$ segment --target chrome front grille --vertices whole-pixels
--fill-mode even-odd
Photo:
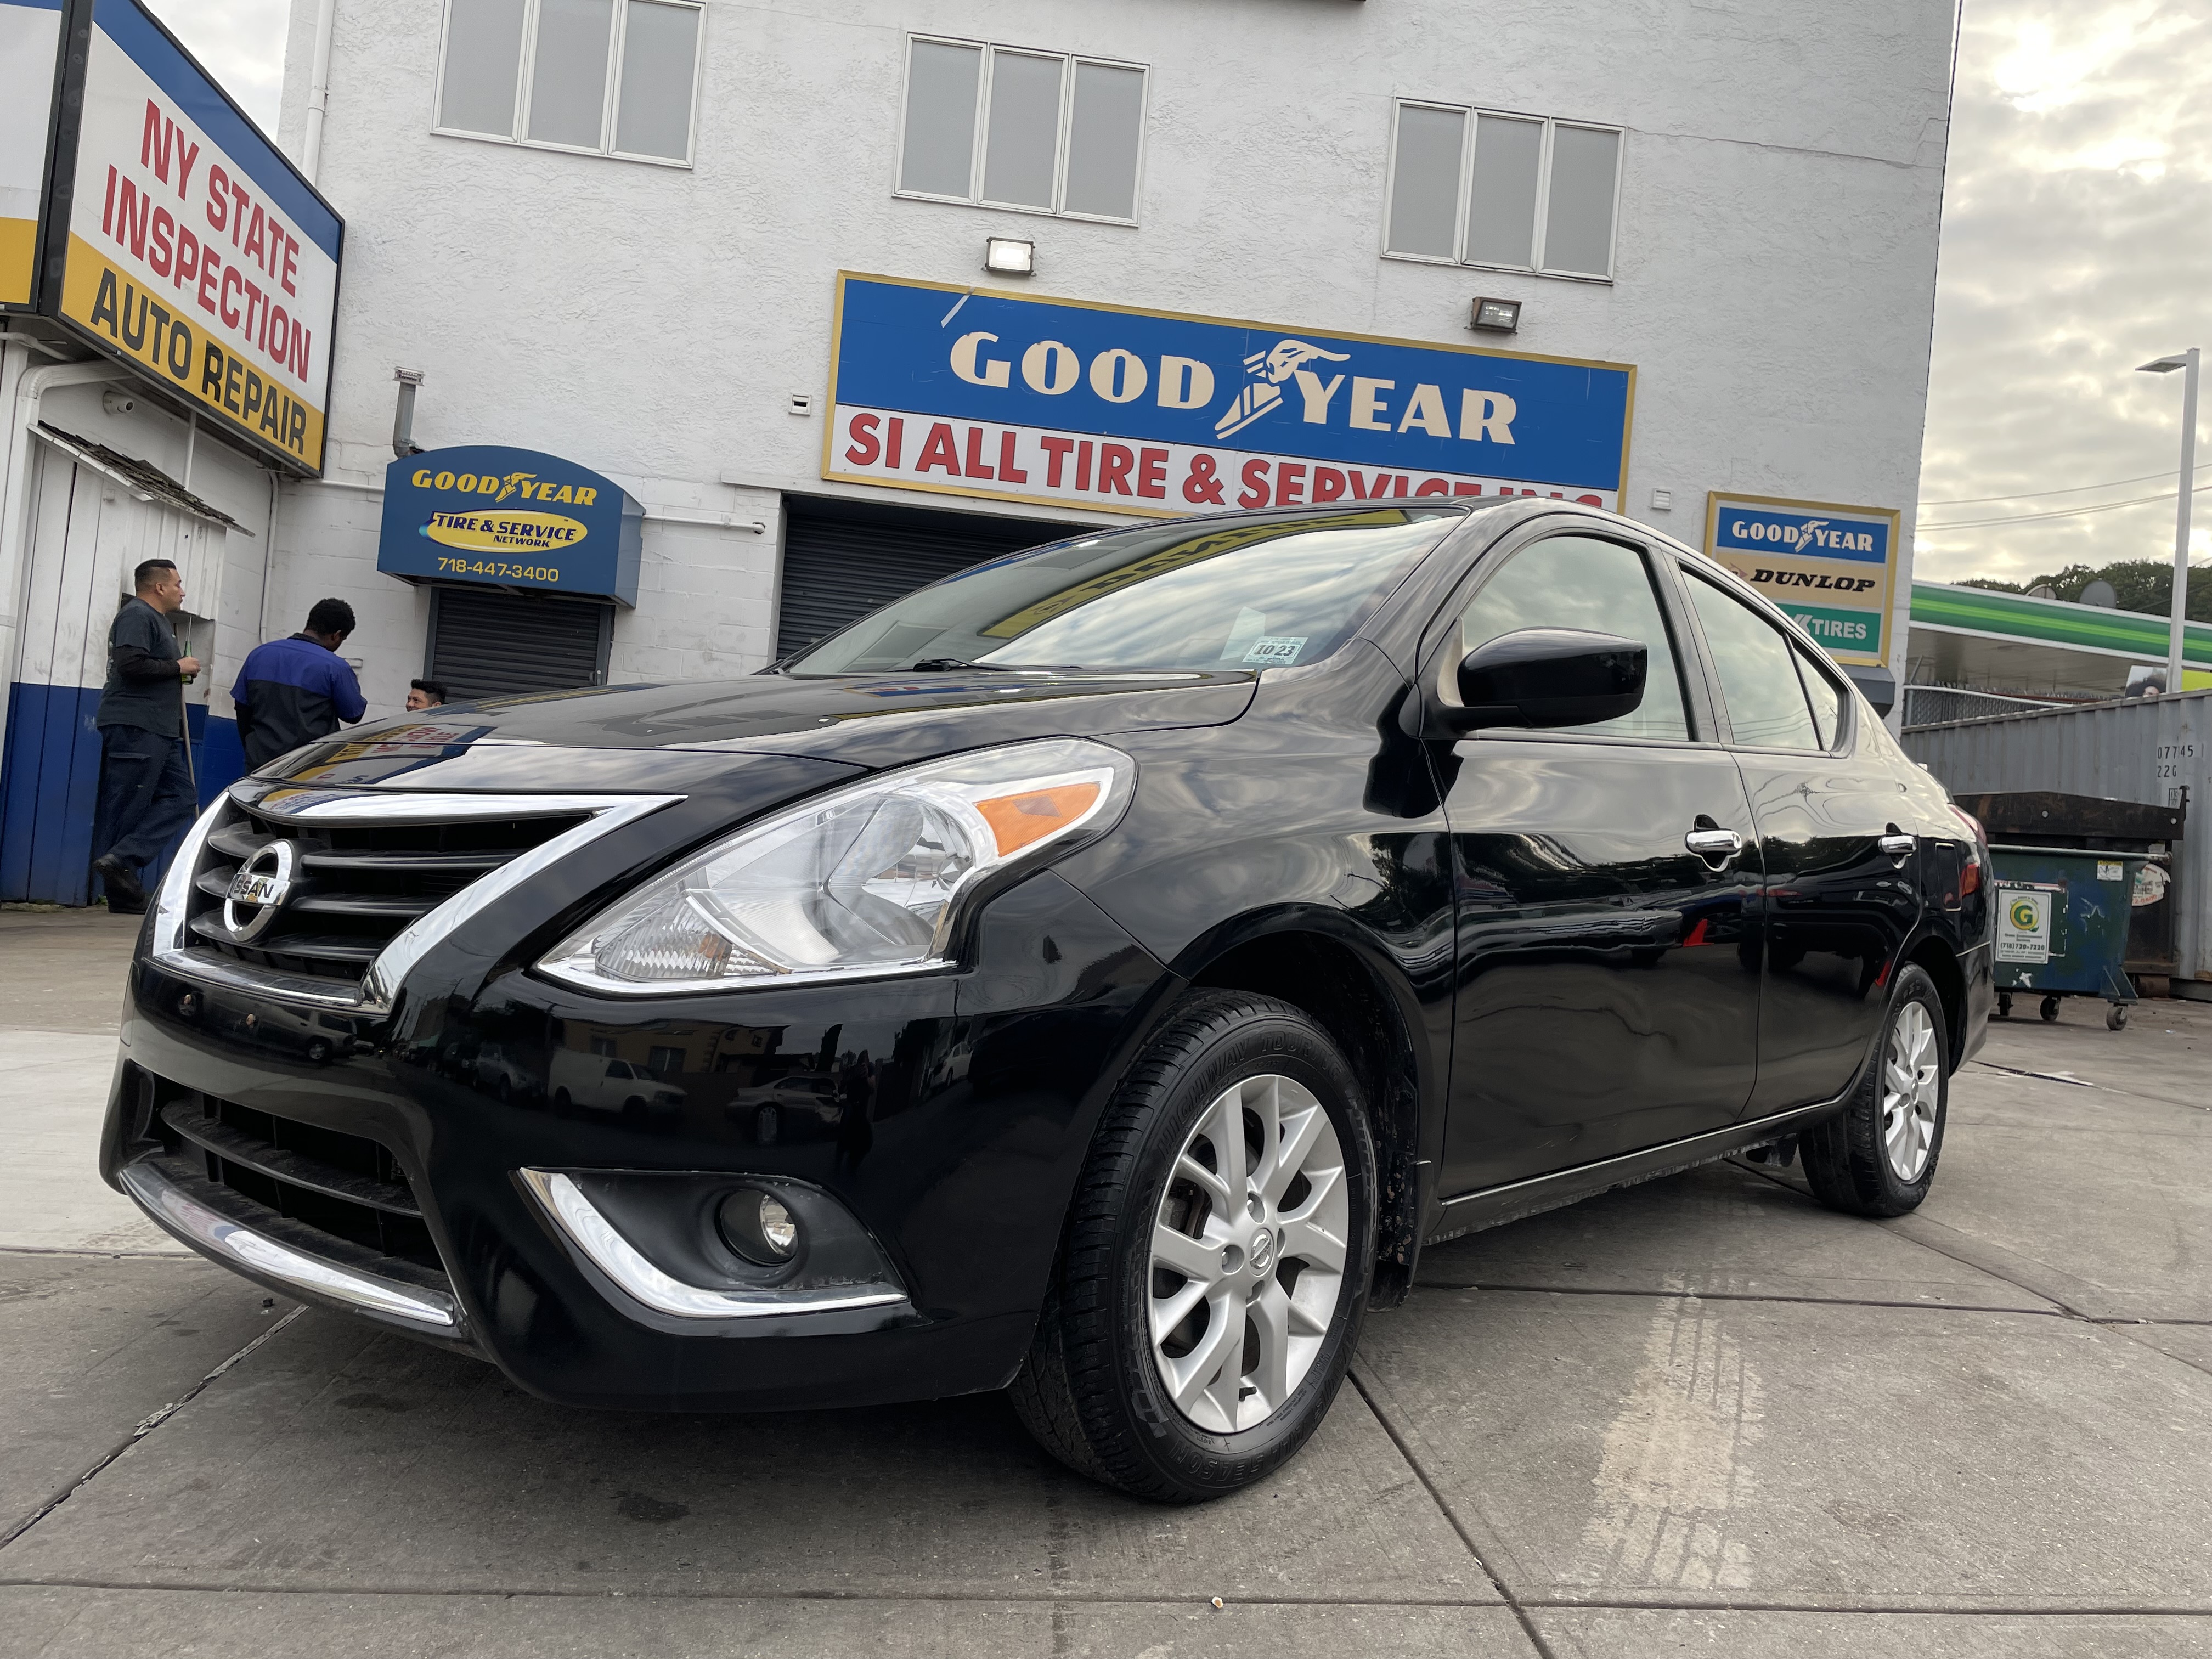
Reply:
[[[399,933],[483,876],[581,823],[585,815],[345,825],[303,823],[234,805],[233,815],[210,832],[186,924],[196,942],[241,963],[357,987],[370,965]],[[224,904],[240,867],[262,848],[283,839],[295,846],[297,874],[275,918],[251,939],[240,940],[226,918]]]
[[[408,969],[447,933],[532,873],[613,830],[681,797],[629,795],[474,794],[272,785],[249,779],[234,787],[193,826],[158,895],[153,935],[154,958],[175,971],[297,1002],[371,1013],[388,1009]],[[267,878],[258,899],[240,876]]]

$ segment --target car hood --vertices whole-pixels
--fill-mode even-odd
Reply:
[[[629,686],[539,695],[453,707],[365,726],[294,752],[262,774],[326,785],[390,784],[410,788],[603,787],[677,787],[725,771],[732,755],[788,755],[875,769],[995,744],[1053,736],[1090,736],[1224,724],[1238,718],[1252,702],[1257,674],[1243,672],[940,673],[799,678],[769,673],[723,682]]]

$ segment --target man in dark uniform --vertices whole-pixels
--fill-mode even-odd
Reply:
[[[258,646],[246,659],[232,692],[242,744],[250,769],[293,749],[334,732],[341,723],[359,721],[367,708],[351,666],[335,653],[355,629],[353,609],[343,600],[325,598],[312,606],[304,632]]]
[[[97,823],[108,842],[92,863],[106,888],[110,910],[118,914],[143,914],[146,896],[137,872],[157,858],[172,838],[192,819],[197,805],[185,746],[182,686],[198,672],[198,659],[180,654],[169,617],[181,607],[185,589],[178,568],[167,560],[149,560],[135,568],[135,597],[125,602],[110,629],[108,673],[94,718],[103,742]]]

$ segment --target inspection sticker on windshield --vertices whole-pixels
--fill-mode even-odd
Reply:
[[[1262,666],[1288,666],[1295,664],[1309,636],[1265,636],[1254,641],[1242,659],[1243,663]]]
[[[1999,908],[1996,941],[1996,960],[1999,962],[2043,963],[2051,960],[2051,907],[2053,888],[1998,885]]]

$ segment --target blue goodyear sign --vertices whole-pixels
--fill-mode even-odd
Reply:
[[[1632,367],[1128,308],[841,272],[823,477],[1012,501],[1166,516],[1231,508],[1382,498],[1539,494],[1617,508],[1625,477],[1635,372]]]
[[[377,568],[404,578],[452,580],[611,598],[626,606],[635,605],[641,547],[642,505],[598,472],[550,454],[496,446],[459,446],[397,459],[387,465]]]
[[[1878,665],[1887,660],[1886,627],[1894,589],[1900,514],[1893,510],[1762,497],[1715,494],[1709,495],[1706,550],[1794,618],[1839,662]]]

